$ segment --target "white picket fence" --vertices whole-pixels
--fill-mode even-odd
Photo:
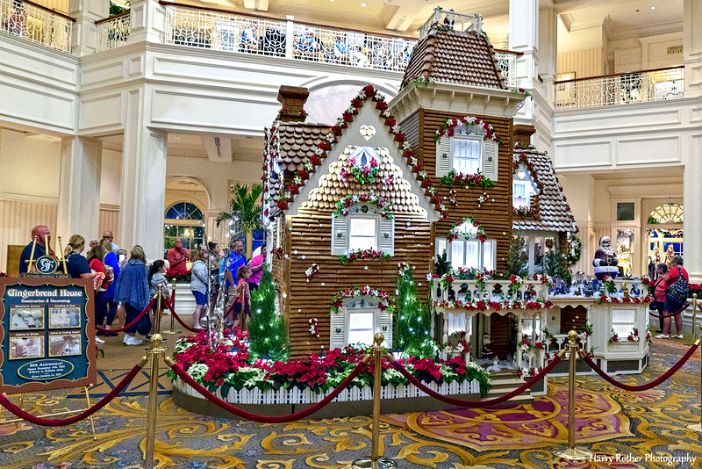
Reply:
[[[239,391],[231,389],[225,399],[228,403],[237,404],[252,404],[256,405],[265,404],[315,404],[330,394],[331,390],[317,394],[308,389],[302,390],[295,388],[290,390],[284,389],[262,391],[258,389],[243,389]],[[453,382],[448,384],[444,383],[439,385],[435,383],[427,384],[429,388],[443,395],[460,395],[473,394],[480,395],[480,386],[477,380],[461,383]],[[412,384],[396,386],[392,385],[384,386],[381,391],[381,399],[398,399],[423,397],[427,395]],[[336,397],[333,402],[348,402],[373,400],[372,388],[368,386],[361,388],[347,388]],[[195,398],[206,399],[202,395],[176,377],[172,385],[182,393]]]

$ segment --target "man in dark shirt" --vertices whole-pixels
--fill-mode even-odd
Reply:
[[[50,231],[48,227],[43,225],[33,227],[32,232],[32,240],[36,237],[37,241],[35,246],[33,260],[34,260],[46,254],[47,249],[44,243],[48,236],[50,236]],[[20,274],[27,273],[29,265],[29,262],[32,251],[33,241],[32,241],[24,247],[21,254],[19,264],[19,270]],[[49,247],[49,254],[51,251]]]

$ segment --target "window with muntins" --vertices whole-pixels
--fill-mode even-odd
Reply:
[[[390,256],[394,255],[394,218],[376,213],[366,205],[359,205],[349,208],[349,215],[332,217],[332,231],[331,254],[337,256],[347,255],[354,251],[371,249],[376,251],[380,251]]]
[[[481,141],[477,138],[459,138],[457,137],[452,139],[452,155],[453,159],[452,166],[454,171],[463,174],[476,174],[482,170],[481,159],[482,152]]]

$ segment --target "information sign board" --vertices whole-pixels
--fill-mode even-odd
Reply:
[[[20,278],[0,278],[0,392],[11,393],[35,392],[45,390],[88,386],[96,381],[96,352],[94,314],[94,294],[92,281],[88,279],[24,277]]]

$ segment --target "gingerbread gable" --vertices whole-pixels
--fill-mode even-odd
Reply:
[[[332,210],[345,195],[367,192],[388,200],[393,211],[416,214],[421,213],[430,221],[436,221],[444,209],[432,186],[431,180],[426,176],[395,120],[387,110],[387,105],[382,95],[368,84],[351,103],[336,125],[331,127],[326,135],[312,146],[312,151],[305,156],[299,155],[290,157],[287,150],[281,151],[280,130],[277,134],[278,141],[269,140],[269,146],[273,145],[271,159],[285,168],[278,177],[283,182],[267,181],[272,217],[285,210],[294,216],[302,205]],[[379,165],[379,172],[372,183],[361,184],[351,173],[354,166],[349,164],[354,152],[366,147],[375,157]],[[300,152],[303,143],[289,149]],[[303,145],[310,148],[310,139]],[[293,173],[288,170],[292,167],[298,167]],[[315,130],[309,133],[316,133],[319,126],[315,126]],[[268,180],[273,175],[268,172]]]
[[[535,183],[540,190],[536,197],[535,217],[521,217],[517,214],[513,218],[513,230],[533,230],[567,232],[577,232],[578,230],[575,220],[562,188],[555,173],[550,157],[544,152],[538,152],[532,147],[514,149],[514,164],[516,168],[519,163],[525,163],[533,177]]]

